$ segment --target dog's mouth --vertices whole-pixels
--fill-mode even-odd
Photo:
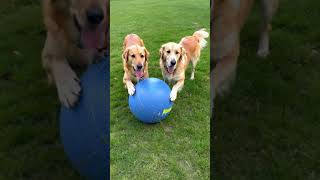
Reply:
[[[104,45],[105,38],[106,32],[105,22],[98,25],[85,27],[81,26],[75,15],[73,18],[74,19],[74,23],[80,34],[79,42],[77,44],[79,48],[84,49],[93,49],[100,50],[105,48]]]
[[[133,67],[134,73],[137,79],[139,79],[139,80],[144,78],[144,74],[143,69],[137,70]]]
[[[166,68],[166,70],[169,74],[173,74],[175,70],[175,66],[166,66],[165,70]]]

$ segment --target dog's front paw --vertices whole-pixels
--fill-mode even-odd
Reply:
[[[58,93],[59,99],[62,105],[63,105],[68,108],[73,107],[78,101],[81,90],[80,83],[79,85],[79,80],[76,75],[73,71],[71,71],[60,78],[56,80],[56,82]]]
[[[173,91],[171,91],[170,95],[170,99],[172,102],[176,100],[177,96],[177,92]]]
[[[135,88],[133,84],[129,84],[131,85],[128,85],[127,90],[128,88],[128,93],[130,96],[134,95],[135,91]]]
[[[261,58],[266,58],[269,54],[269,49],[259,49],[257,52],[257,56]]]

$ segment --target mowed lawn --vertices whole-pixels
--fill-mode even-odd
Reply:
[[[194,81],[190,81],[191,65],[186,74],[185,86],[175,102],[170,115],[165,120],[158,124],[150,125],[143,124],[134,118],[129,109],[128,102],[128,94],[122,82],[123,75],[122,58],[121,60],[123,38],[130,33],[136,33],[144,40],[146,48],[150,51],[149,73],[151,77],[162,78],[159,66],[159,50],[161,45],[170,41],[179,42],[183,36],[192,35],[194,31],[204,27],[209,30],[209,21],[210,13],[208,0],[186,0],[172,1],[150,0],[129,0],[121,1],[111,0],[111,61],[110,65],[111,69],[111,118],[110,122],[111,132],[111,179],[209,179],[210,129],[210,111],[209,92],[210,88],[209,77],[209,69],[210,63],[209,58],[209,44],[202,52],[201,59],[197,67]]]
[[[273,30],[271,34],[271,55],[265,59],[260,59],[255,56],[258,39],[259,17],[258,6],[255,7],[245,27],[241,36],[241,54],[239,60],[238,75],[230,94],[223,98],[217,98],[215,105],[215,133],[213,147],[215,155],[213,165],[215,169],[215,179],[263,180],[261,179],[294,179],[315,180],[320,179],[320,70],[320,2],[316,0],[303,1],[295,0],[282,0],[279,10],[273,22]]]
[[[61,179],[72,180],[80,179],[79,175],[72,169],[70,164],[65,155],[59,139],[59,127],[58,114],[60,106],[57,97],[56,91],[54,87],[49,87],[47,83],[45,74],[42,69],[40,56],[44,41],[45,33],[42,23],[41,10],[38,1],[24,0],[1,0],[0,5],[0,94],[0,180],[7,180],[28,179],[37,180],[44,180],[42,179],[54,180]]]

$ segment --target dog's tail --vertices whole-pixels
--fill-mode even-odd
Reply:
[[[207,41],[204,39],[209,37],[209,34],[204,28],[199,30],[195,32],[194,32],[193,36],[197,37],[199,41],[199,44],[202,50],[205,46],[206,48]]]

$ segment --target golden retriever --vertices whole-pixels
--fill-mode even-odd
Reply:
[[[212,48],[211,52],[213,64],[211,68],[211,85],[213,85],[211,94],[212,102],[216,94],[221,95],[225,93],[229,88],[232,82],[235,77],[240,45],[240,32],[250,12],[250,10],[255,0],[215,0],[211,9],[212,16],[211,17],[211,24],[213,28],[212,43]],[[271,29],[271,22],[278,6],[278,0],[260,0],[262,9],[261,8],[262,20],[260,34],[260,38],[257,53],[258,57],[266,57],[269,53],[269,32]]]
[[[46,71],[49,81],[55,83],[60,101],[64,106],[69,107],[74,106],[78,100],[81,89],[77,75],[71,67],[70,64],[84,67],[100,57],[107,53],[109,20],[108,0],[43,0],[43,9],[44,23],[47,31],[47,35],[44,47],[42,53],[42,62],[43,66]]]
[[[175,83],[170,94],[170,100],[174,102],[177,97],[177,93],[183,88],[185,77],[185,72],[187,68],[190,61],[191,61],[193,66],[190,80],[194,80],[195,69],[200,57],[201,51],[206,45],[206,40],[204,39],[209,37],[209,33],[202,29],[197,31],[191,36],[183,37],[179,43],[170,42],[162,45],[160,49],[160,66],[164,80],[170,83]]]
[[[124,73],[123,80],[123,82],[128,91],[128,95],[133,95],[135,92],[135,88],[133,82],[138,82],[138,81],[149,77],[148,70],[148,64],[149,54],[148,50],[144,47],[144,43],[143,41],[138,35],[134,34],[130,34],[125,37],[123,44],[123,52],[122,56]]]

